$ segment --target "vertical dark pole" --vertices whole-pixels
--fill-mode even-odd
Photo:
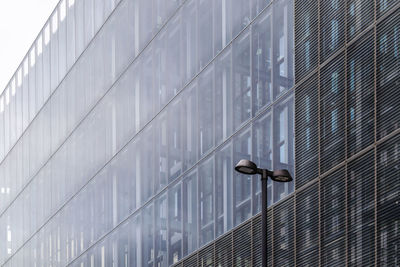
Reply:
[[[261,186],[262,196],[262,267],[267,267],[268,260],[267,241],[267,207],[268,209],[267,200],[267,181],[268,177],[267,174],[267,170],[262,170]]]

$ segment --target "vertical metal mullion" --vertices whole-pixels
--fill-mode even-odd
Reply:
[[[274,206],[272,207],[271,208],[271,225],[270,223],[271,231],[271,266],[274,266],[274,210],[275,206]],[[268,232],[268,227],[267,229],[267,234]],[[268,250],[267,251],[268,253]]]
[[[251,266],[254,266],[254,248],[254,226],[253,228],[254,220],[255,220],[254,217],[251,219],[250,226],[250,231],[251,235],[250,240],[250,258]],[[232,260],[232,266],[234,266],[233,262]]]
[[[213,81],[212,79],[213,95],[213,112],[212,110],[213,118],[213,148],[210,150],[215,150],[216,144],[217,146],[216,135],[216,105],[217,107],[216,98],[216,69],[214,65],[214,61],[210,61],[209,65],[212,69],[212,73]],[[216,186],[216,181],[217,177],[216,172],[216,152],[212,152],[211,154],[214,154],[213,163],[213,207],[214,223],[213,227],[214,235],[214,239],[216,238],[217,228],[217,215]],[[212,23],[212,34],[213,38],[215,36],[214,27],[214,23]],[[213,245],[214,249],[214,257],[213,261],[215,264],[215,245]],[[214,12],[212,12],[211,16],[213,21],[214,17]],[[212,48],[214,54],[214,46]],[[211,3],[213,5],[214,3],[215,2]]]
[[[293,195],[294,193],[293,200],[293,216],[294,220],[293,225],[293,248],[294,250],[293,255],[293,259],[294,267],[298,266],[297,265],[297,240],[296,229],[297,229],[296,225],[297,221],[296,211],[296,196],[297,198],[296,191],[297,188],[296,169],[296,118],[295,114],[296,110],[296,89],[293,89],[293,128],[294,140],[293,144],[294,150],[294,162],[293,166],[294,179],[293,186],[294,190]],[[296,83],[296,48],[295,50],[296,44],[296,9],[298,0],[294,0],[293,3],[293,60],[294,64],[293,71],[294,87]]]
[[[273,3],[271,7],[272,12],[271,13],[271,29],[270,27],[271,33],[271,48],[272,52],[271,59],[272,57],[271,76],[272,91],[271,94],[272,96],[271,103],[274,103],[275,95],[275,72],[276,72],[275,68],[276,64],[275,59],[275,52],[276,50],[274,34],[274,13],[275,3]],[[271,138],[272,142],[271,153],[271,169],[274,169],[275,161],[275,130],[274,115],[275,105],[271,104],[270,112],[271,120]],[[267,207],[268,205],[268,199],[272,197],[271,202],[271,206],[273,202],[274,192],[274,185],[270,179],[269,181],[271,181],[271,192],[272,193],[268,194],[268,181],[267,183]]]
[[[235,249],[234,242],[234,232],[232,229],[231,234],[231,256],[232,254],[231,263],[232,265],[230,266],[234,266],[234,258],[235,252],[234,254]]]
[[[250,96],[251,94],[250,101],[250,121],[252,121],[253,115],[253,84],[252,80],[253,76],[253,59],[252,55],[253,51],[253,38],[252,24],[251,24],[247,27],[249,27],[248,33],[250,46],[249,51],[250,49],[250,81],[251,79],[250,86]],[[250,216],[253,216],[254,212],[254,204],[255,200],[254,193],[254,185],[257,181],[255,179],[251,179],[250,190]],[[250,144],[251,152],[251,159],[254,160],[253,157],[254,153],[254,149],[253,142],[254,144],[253,135],[253,131],[252,122],[250,122],[249,126],[250,130],[250,134],[251,146]],[[251,12],[252,11],[250,7],[250,14]]]
[[[296,232],[297,226],[296,228],[297,220],[297,210],[296,206],[297,200],[297,193],[295,190],[293,200],[293,204],[294,222],[293,227],[294,231],[293,236],[294,234],[294,267],[298,266],[297,265],[297,231]]]
[[[152,262],[153,267],[156,267],[157,256],[156,249],[156,215],[156,210],[155,212],[156,206],[156,200],[154,200],[153,205],[152,213],[153,217],[152,219],[153,223],[153,241],[152,239],[153,247],[153,264]]]
[[[346,267],[348,266],[348,218],[347,214],[348,208],[347,198],[348,186],[347,180],[348,178],[347,174],[348,164],[347,160],[348,154],[348,142],[347,137],[348,133],[347,112],[348,105],[347,104],[348,99],[347,90],[348,86],[347,75],[347,44],[346,46],[347,40],[347,4],[348,0],[344,0],[344,117],[345,115],[344,121],[345,125],[344,126],[344,145],[345,149],[344,150],[345,156],[344,177],[345,181],[344,188],[345,186],[344,209],[345,224],[344,235],[345,258],[344,261]]]
[[[374,0],[374,40],[374,265],[377,267],[378,265],[378,232],[377,219],[378,215],[377,210],[378,204],[377,206],[378,196],[377,165],[377,0]]]
[[[235,173],[232,178],[233,178],[233,180],[230,187],[231,191],[231,206],[232,210],[231,215],[231,219],[232,229],[235,225],[235,212],[236,208],[235,203],[235,189],[234,191],[235,185],[234,187],[235,181]],[[232,89],[234,85],[233,83],[234,81],[233,56],[234,51],[233,47],[233,44],[230,44],[231,48],[230,57],[230,73],[231,71],[230,79],[230,83]],[[233,94],[231,90],[231,95],[227,94],[227,97],[230,97],[231,108],[232,112],[230,112],[231,124],[231,129],[232,133],[234,132],[233,127],[234,127],[233,102],[234,96],[234,92]],[[233,136],[231,139],[232,144],[230,149],[232,166],[234,166],[235,162],[234,161],[234,151],[235,147],[234,138]],[[229,105],[229,101],[227,101],[227,105]]]
[[[318,20],[317,24],[318,29],[317,40],[317,54],[318,59],[317,66],[317,74],[318,80],[317,78],[318,96],[318,266],[322,266],[321,263],[321,257],[322,253],[321,244],[321,188],[320,184],[321,166],[321,84],[320,79],[321,73],[320,69],[321,49],[321,36],[320,38],[321,30],[321,17],[320,19],[321,13],[321,1],[324,0],[319,0],[317,4],[317,14]]]

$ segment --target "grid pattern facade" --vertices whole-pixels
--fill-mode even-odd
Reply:
[[[8,266],[171,266],[202,246],[203,264],[214,257],[213,240],[225,234],[260,212],[260,181],[233,173],[233,166],[240,158],[248,158],[267,168],[285,168],[294,172],[294,123],[293,6],[291,1],[191,1],[123,0],[117,1],[61,0],[0,99],[0,151],[0,265]],[[294,191],[294,183],[281,185],[269,183],[269,204],[276,203]],[[250,250],[218,253],[221,262],[230,256],[237,265],[249,264],[248,257],[253,255]],[[249,243],[252,239],[252,228],[244,227],[241,231],[233,233],[233,240],[239,243],[246,234]]]
[[[400,6],[398,1],[358,1],[324,0],[318,1],[296,0],[294,9],[295,25],[295,169],[296,177],[294,194],[275,204],[268,210],[268,266],[400,266],[400,203],[400,175],[399,168],[400,140],[398,102],[398,92],[400,77],[399,33],[400,25]],[[261,266],[260,248],[261,236],[260,216],[255,216],[206,248],[208,255],[201,249],[175,266],[246,266]],[[244,238],[240,242],[234,239],[235,234]],[[251,231],[249,239],[246,231]],[[242,246],[249,247],[244,252]]]
[[[398,86],[400,82],[400,4],[394,0],[316,0],[234,1],[165,1],[130,0],[110,1],[63,0],[59,4],[1,98],[0,130],[0,198],[0,263],[5,266],[261,266],[260,181],[233,172],[233,166],[240,158],[248,158],[267,168],[286,168],[296,175],[294,183],[283,185],[268,184],[268,254],[269,266],[400,266],[400,180],[399,166],[400,146]]]

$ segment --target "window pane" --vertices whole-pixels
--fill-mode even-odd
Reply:
[[[222,148],[217,151],[215,157],[215,161],[216,175],[215,179],[216,213],[216,236],[219,236],[232,228],[232,209],[233,205],[232,200],[232,187],[233,183],[232,178],[233,174],[232,157],[232,144],[233,143],[229,142]]]
[[[204,68],[208,62],[212,59],[213,53],[213,34],[212,25],[213,27],[212,20],[212,2],[204,0],[200,0],[198,3],[199,12],[198,13],[198,43],[199,67],[200,69]]]
[[[372,22],[374,15],[373,8],[374,10],[374,1],[370,0],[362,0],[364,1],[356,0],[349,0],[347,3],[347,35],[348,33],[347,39],[350,40],[367,27]]]
[[[314,0],[296,0],[295,3],[296,8],[295,25],[295,42],[296,82],[301,80],[317,66],[318,56],[318,1]]]
[[[345,222],[345,188],[344,171],[342,169],[323,178],[321,183],[321,217],[322,231],[321,235],[322,245],[322,254],[324,266],[341,266],[345,265],[345,253],[343,235],[344,237],[346,223]]]
[[[199,167],[199,200],[198,205],[200,209],[200,246],[201,246],[213,240],[214,236],[214,191],[213,193],[214,185],[214,179],[213,156],[202,163]]]
[[[214,105],[213,100],[213,70],[212,66],[205,70],[199,78],[198,85],[198,119],[199,127],[198,131],[199,149],[199,157],[201,157],[209,151],[214,145],[213,140],[213,109]]]
[[[198,194],[197,179],[197,173],[198,172],[194,171],[189,174],[183,179],[183,200],[182,204],[183,212],[183,225],[184,229],[183,240],[183,256],[186,256],[195,250],[198,246],[198,207],[199,207],[197,198]]]
[[[253,112],[256,113],[265,106],[271,103],[272,99],[272,42],[271,13],[267,12],[263,15],[252,25],[252,47],[253,45],[252,53],[252,67],[253,105]]]
[[[182,258],[182,196],[181,183],[179,183],[168,189],[168,218],[169,222],[168,241],[168,252],[169,262],[168,260],[169,265],[176,263]]]
[[[259,166],[263,168],[272,169],[272,157],[273,153],[272,132],[272,115],[270,110],[267,110],[267,112],[253,123],[253,152],[252,150],[253,159],[252,160]],[[261,211],[261,183],[260,179],[252,179],[253,187],[253,215]],[[267,194],[268,198],[268,205],[271,205],[273,202],[272,185],[272,180],[268,178],[268,190]]]
[[[315,184],[297,194],[296,201],[296,251],[297,263],[302,264],[299,266],[314,266],[318,265],[318,253],[314,253],[318,249],[319,235],[318,192],[318,184]]]
[[[347,99],[347,130],[348,140],[347,138],[348,154],[349,157],[353,155],[364,148],[373,143],[374,137],[374,85],[373,40],[370,35],[358,41],[348,49],[349,53],[347,64],[348,64],[347,71],[348,88]]]
[[[378,265],[385,266],[395,266],[399,261],[399,242],[400,238],[399,225],[399,217],[400,181],[399,171],[400,167],[400,135],[397,135],[378,146],[377,158],[378,168],[377,172],[378,182],[378,235]]]
[[[183,134],[182,138],[183,152],[183,170],[187,169],[194,165],[197,160],[197,119],[196,121],[197,113],[197,86],[195,83],[192,87],[188,88],[183,92],[182,102],[182,130]]]
[[[277,103],[274,108],[273,128],[274,138],[273,142],[274,146],[273,157],[273,170],[286,169],[294,176],[294,127],[293,118],[294,114],[293,107],[293,98],[291,94],[289,96]],[[294,181],[287,183],[279,183],[273,182],[273,201],[275,202],[286,196],[293,191]]]
[[[279,1],[274,3],[273,10],[273,39],[272,43],[273,55],[273,77],[274,97],[275,99],[292,87],[293,83],[293,17],[293,13],[291,1],[285,0],[287,1]]]
[[[168,194],[164,193],[155,200],[155,206],[154,204],[155,212],[155,260],[156,266],[168,266],[167,257],[167,195]],[[149,223],[145,221],[144,223]]]
[[[168,111],[168,164],[168,182],[170,182],[177,178],[182,172],[182,130],[181,126],[182,106],[182,101],[180,97],[179,97],[169,104]]]
[[[234,182],[233,194],[234,212],[234,224],[235,226],[239,224],[247,219],[251,216],[251,181],[253,177],[248,175],[244,175],[235,171],[233,176]],[[251,131],[247,129],[247,131],[239,133],[233,140],[233,150],[234,148],[233,162],[236,164],[239,160],[244,159],[251,159]]]
[[[374,240],[375,236],[374,217],[374,205],[372,205],[374,198],[374,183],[372,182],[374,179],[374,155],[372,150],[371,152],[357,159],[350,164],[347,171],[348,182],[347,191],[347,207],[348,229],[350,230],[348,233],[348,256],[349,266],[374,266]]]
[[[156,155],[155,161],[155,167],[157,167],[155,175],[155,179],[154,183],[155,187],[155,192],[158,192],[166,186],[168,182],[168,147],[167,126],[168,122],[167,119],[166,112],[163,112],[156,120],[157,122],[155,126],[155,134],[156,138],[154,146],[155,151]]]
[[[215,123],[216,131],[215,135],[216,141],[216,145],[223,141],[227,138],[232,134],[232,103],[231,70],[232,69],[231,62],[232,62],[231,55],[231,49],[228,49],[216,59],[215,68],[215,118],[216,122]]]
[[[236,130],[246,121],[250,118],[251,114],[251,90],[250,61],[250,35],[248,31],[240,35],[239,39],[236,39],[233,45],[233,98],[234,130]]]
[[[296,188],[299,188],[318,176],[318,115],[317,117],[318,109],[318,91],[317,76],[314,75],[312,78],[299,86],[295,91],[295,97],[296,141]]]
[[[293,198],[284,201],[274,208],[274,216],[273,214],[274,222],[274,263],[277,266],[294,266],[294,236],[293,225],[294,217],[293,215],[294,211]]]
[[[145,203],[153,194],[153,189],[154,177],[157,177],[160,169],[159,164],[160,164],[159,160],[155,161],[155,153],[154,142],[155,144],[154,135],[154,126],[150,125],[149,128],[145,129],[142,135],[140,141],[142,142],[137,141],[138,146],[140,146],[140,156],[136,158],[137,165],[141,166],[139,167],[137,173],[138,177],[140,177],[141,189],[142,189],[140,193],[141,197],[141,204]]]
[[[142,266],[153,266],[154,260],[154,254],[153,239],[154,233],[153,235],[154,228],[153,230],[154,224],[153,220],[154,216],[153,215],[154,207],[153,203],[144,208],[141,213],[141,220],[142,218],[141,225],[141,244],[142,252],[141,250],[142,258]]]
[[[343,24],[344,16],[344,0],[329,0],[321,2],[321,50],[321,62],[325,61],[341,47],[344,45],[344,22]]]
[[[196,2],[192,0],[193,1],[187,1],[182,8],[182,44],[182,50],[184,57],[183,67],[184,81],[185,85],[190,79],[194,77],[197,72],[198,68],[197,51],[197,15]]]
[[[400,63],[400,10],[398,10],[378,25],[377,32],[377,62],[378,66],[377,68],[378,74],[377,87],[377,103],[378,136],[378,140],[396,129],[400,128],[400,96],[398,93],[398,86],[400,79],[399,65]]]
[[[344,160],[344,86],[343,59],[341,56],[321,70],[321,105],[320,110],[321,114],[321,165],[322,173],[328,170],[339,163]]]

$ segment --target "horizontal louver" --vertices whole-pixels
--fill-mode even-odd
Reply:
[[[234,266],[241,266],[248,267],[252,266],[251,257],[251,223],[249,222],[239,228],[233,233],[234,247]]]
[[[215,248],[215,266],[224,267],[228,267],[232,266],[232,233],[229,233],[216,241]],[[250,248],[247,249],[250,250]]]
[[[343,169],[341,169],[323,178],[321,182],[321,226],[322,258],[323,266],[344,266],[345,262],[344,236],[346,223],[345,220],[345,177]]]
[[[319,238],[319,208],[318,183],[316,183],[297,194],[296,201],[296,259],[298,266],[308,266],[304,263],[315,263],[318,262],[319,254],[318,244]],[[303,261],[304,265],[300,265],[298,264]],[[317,265],[308,265],[312,267]]]
[[[298,87],[295,91],[295,136],[296,140],[295,145],[296,175],[296,189],[304,185],[313,179],[318,177],[318,91],[317,76],[315,75]]]
[[[347,40],[349,41],[371,24],[374,17],[374,0],[365,0],[361,1],[357,0],[347,0],[347,8],[346,12],[347,16]]]
[[[375,210],[374,200],[375,196],[374,191],[374,154],[372,150],[370,152],[350,163],[347,170],[347,210],[348,232],[347,236],[348,244],[348,262],[349,266],[374,266],[374,238],[375,234],[374,225],[374,214]]]
[[[377,104],[378,112],[377,116],[378,130],[378,140],[395,130],[400,128],[400,96],[399,92],[400,78],[400,8],[396,12],[389,17],[378,24],[377,29]]]
[[[298,82],[302,79],[309,73],[317,67],[318,59],[318,1],[314,0],[296,0],[295,3],[295,72],[296,82]]]
[[[274,242],[273,246],[274,252],[274,266],[286,267],[290,267],[294,265],[294,232],[292,231],[293,227],[294,215],[293,198],[290,198],[274,208],[273,222],[274,228],[273,232]]]
[[[323,173],[344,160],[345,153],[344,152],[344,125],[344,87],[345,83],[344,78],[344,60],[342,54],[321,70],[320,81],[321,90],[320,97],[320,118],[321,128],[320,132],[321,144],[320,148],[321,158],[321,173]]]
[[[326,60],[341,48],[344,46],[344,30],[345,24],[344,20],[345,10],[344,11],[345,4],[345,0],[337,0],[333,1],[320,1],[320,45],[321,49],[320,64]]]
[[[347,61],[347,148],[348,157],[350,157],[373,143],[374,139],[374,48],[372,32],[370,31],[364,36],[349,47]]]
[[[399,264],[400,246],[400,170],[400,135],[397,136],[378,146],[378,152],[377,156],[378,166],[378,204],[377,208],[378,220],[378,266],[395,266]]]

